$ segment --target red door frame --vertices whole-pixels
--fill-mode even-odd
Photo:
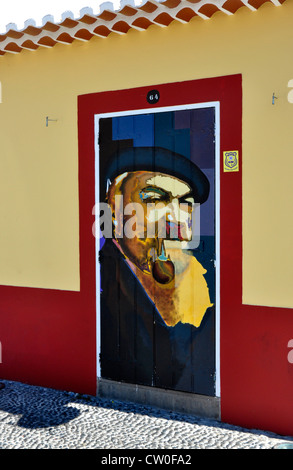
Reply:
[[[78,105],[79,127],[79,142],[80,164],[79,168],[81,221],[80,243],[81,253],[81,278],[91,280],[94,276],[93,268],[89,250],[93,251],[93,244],[91,228],[93,220],[88,218],[94,203],[94,190],[93,177],[95,173],[94,162],[94,151],[95,147],[93,127],[95,115],[100,114],[170,107],[211,102],[220,102],[220,156],[224,151],[238,150],[240,159],[239,172],[223,173],[223,158],[220,159],[220,238],[221,242],[220,247],[221,258],[220,265],[220,282],[221,286],[220,301],[220,311],[224,312],[229,308],[240,308],[242,297],[242,175],[241,166],[242,148],[242,80],[241,75],[233,75],[224,77],[173,83],[84,95],[79,97]],[[146,98],[148,92],[154,88],[159,91],[160,99],[156,104],[149,104]],[[233,289],[231,292],[229,274],[233,273]]]

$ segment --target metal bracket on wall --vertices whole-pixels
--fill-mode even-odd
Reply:
[[[53,121],[55,122],[58,120],[56,119],[49,119],[48,115],[47,117],[46,115],[46,127],[48,127],[48,125],[49,121]]]
[[[276,104],[275,103],[275,99],[277,99],[279,98],[275,96],[275,93],[273,93],[272,98],[272,105]]]

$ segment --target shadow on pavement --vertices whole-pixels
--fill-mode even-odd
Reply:
[[[179,421],[192,424],[196,424],[223,429],[268,436],[273,438],[276,437],[289,441],[286,445],[290,444],[291,449],[293,445],[293,437],[278,436],[273,433],[261,430],[247,429],[217,421],[186,414],[182,414],[145,405],[123,402],[115,400],[85,395],[81,395],[77,393],[57,390],[10,381],[1,380],[0,385],[0,410],[9,414],[0,418],[0,424],[9,421],[11,414],[17,416],[18,420],[15,424],[20,427],[32,429],[51,427],[67,423],[86,411],[86,409],[78,409],[78,406],[83,405],[140,415],[146,415],[150,417]]]
[[[1,381],[1,384],[5,386],[0,388],[0,410],[19,417],[17,425],[26,428],[40,428],[54,426],[66,423],[75,418],[80,414],[79,410],[70,406],[72,399],[69,394],[61,393],[55,390],[38,387],[30,386],[13,382]],[[7,417],[0,418],[0,422],[6,421]]]

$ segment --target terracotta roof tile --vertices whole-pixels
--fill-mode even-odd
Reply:
[[[22,30],[18,30],[15,24],[11,23],[6,26],[6,33],[0,34],[0,57],[8,53],[18,54],[24,49],[33,51],[41,47],[54,47],[57,43],[70,44],[75,40],[88,41],[94,36],[105,38],[111,33],[118,34],[125,34],[131,29],[145,30],[151,25],[158,25],[166,28],[172,21],[189,22],[195,15],[207,20],[212,17],[215,13],[220,11],[228,15],[232,15],[240,8],[245,7],[254,11],[267,2],[280,7],[286,0],[160,0],[145,0],[139,6],[135,5],[134,0],[121,0],[121,6],[120,10],[114,10],[111,2],[105,2],[101,4],[99,13],[95,14],[91,8],[86,7],[80,10],[80,18],[75,18],[72,12],[67,11],[62,14],[61,22],[55,23],[52,15],[47,15],[43,18],[41,26],[37,26],[34,20],[30,19],[26,21]]]

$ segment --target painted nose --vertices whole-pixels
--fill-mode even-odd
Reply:
[[[167,217],[167,221],[168,220],[175,223],[186,223],[189,217],[189,214],[187,210],[186,210],[188,206],[185,204],[180,203],[178,199],[173,199],[171,203],[170,202],[169,207],[171,207],[171,212],[168,213],[166,217]]]

